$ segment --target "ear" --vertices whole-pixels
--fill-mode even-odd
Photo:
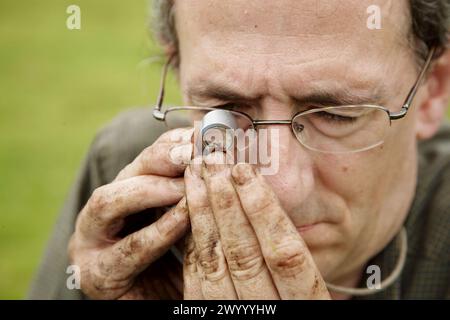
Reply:
[[[416,122],[416,134],[418,139],[427,139],[432,137],[438,130],[441,125],[443,120],[446,116],[450,97],[450,49],[446,49],[441,57],[432,64],[426,83],[426,95],[420,106],[418,106],[418,110]]]

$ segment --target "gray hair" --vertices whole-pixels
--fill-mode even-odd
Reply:
[[[425,60],[429,50],[433,47],[437,48],[436,58],[447,48],[449,41],[450,0],[410,0],[411,26],[410,31],[411,44],[419,60]],[[171,54],[178,55],[178,42],[173,12],[172,8],[175,0],[152,0],[152,28],[155,35],[162,46]],[[178,63],[178,59],[175,59],[175,67]]]

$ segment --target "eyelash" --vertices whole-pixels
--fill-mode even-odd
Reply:
[[[326,119],[327,121],[334,122],[353,122],[357,120],[357,117],[351,117],[334,114],[327,112],[324,111],[316,113],[319,117]]]

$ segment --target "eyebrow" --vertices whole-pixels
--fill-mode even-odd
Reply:
[[[385,95],[383,94],[386,90],[383,86],[378,86],[372,92],[354,92],[344,89],[325,90],[321,88],[314,88],[314,92],[306,93],[305,94],[299,93],[290,96],[290,98],[296,106],[302,106],[312,104],[318,106],[334,106],[347,105],[370,104],[379,104],[383,102]],[[187,96],[193,100],[202,99],[211,99],[230,102],[247,102],[260,100],[263,96],[253,96],[226,86],[210,83],[191,86],[187,91]]]
[[[252,96],[247,94],[243,92],[239,92],[230,87],[225,86],[211,83],[206,84],[190,86],[187,92],[188,97],[192,98],[193,97],[207,99],[212,99],[232,101],[253,101],[258,100],[261,96]]]
[[[310,104],[321,106],[332,106],[349,105],[372,104],[381,104],[385,95],[381,94],[384,90],[378,88],[370,92],[351,92],[348,90],[343,90],[343,89],[332,91],[326,91],[322,89],[316,89],[315,92],[298,97],[298,96],[291,97],[295,104],[300,106]]]

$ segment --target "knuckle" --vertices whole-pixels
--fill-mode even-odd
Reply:
[[[161,135],[157,142],[163,142],[161,141],[173,143],[180,142],[186,142],[190,141],[192,136],[193,130],[189,128],[178,128],[168,131]]]
[[[82,271],[82,276],[85,281],[81,281],[81,286],[83,291],[89,296],[93,298],[102,299],[116,299],[119,297],[131,287],[132,283],[129,278],[123,279],[115,279],[111,273],[107,274],[102,270],[98,267],[97,268],[94,267],[90,270],[85,270],[85,272]]]
[[[88,296],[88,297],[96,299],[101,299],[102,295],[100,294],[96,288],[97,286],[93,284],[97,282],[100,280],[96,280],[96,277],[91,266],[84,266],[84,265],[80,267],[81,271],[80,275],[81,277],[80,285],[82,292]]]
[[[156,143],[152,145],[145,148],[142,152],[140,157],[139,158],[141,167],[143,167],[145,168],[150,161],[155,158],[158,149]]]
[[[135,173],[135,175],[139,174],[141,172],[145,172],[147,167],[149,167],[149,163],[152,163],[152,159],[154,159],[154,155],[155,151],[154,145],[153,145],[146,147],[135,159],[131,164]]]
[[[146,245],[146,241],[135,233],[133,233],[126,237],[123,241],[123,245],[119,246],[118,248],[118,252],[121,256],[123,258],[127,258],[131,256],[136,255],[144,249],[145,249]]]
[[[188,238],[186,242],[185,249],[184,263],[186,266],[191,268],[196,266],[197,262],[197,256],[195,248],[195,245],[192,239],[193,238]]]
[[[95,269],[95,273],[94,273],[97,277],[98,278],[105,278],[112,274],[115,270],[113,270],[117,267],[111,264],[107,264],[103,259],[97,259],[97,266]]]
[[[106,196],[107,188],[106,186],[100,186],[94,190],[88,202],[89,211],[93,213],[101,212],[105,210],[108,206],[110,203],[110,198]],[[96,214],[95,217],[99,218]]]
[[[307,259],[306,255],[301,246],[294,241],[278,246],[271,251],[266,257],[266,262],[269,268],[270,269],[277,274],[284,277],[292,277],[302,273],[306,270],[307,266]]]
[[[192,215],[191,219],[194,218],[202,219],[202,220],[208,217],[211,213],[211,207],[207,197],[205,194],[199,192],[195,192],[195,193],[190,194],[188,200],[188,204],[189,210]]]
[[[264,262],[258,243],[252,244],[237,244],[227,248],[226,250],[227,254],[227,261],[230,272],[232,277],[239,280],[247,280],[255,277],[260,274],[264,266]]]
[[[138,158],[136,158],[136,164],[139,169],[138,171],[154,173],[155,170],[159,172],[164,171],[170,171],[171,165],[169,144],[165,143],[161,143],[155,142],[154,144],[144,149]],[[158,168],[154,169],[155,163],[158,163]]]
[[[222,187],[216,190],[216,191],[218,195],[217,200],[215,204],[217,209],[220,210],[224,210],[232,208],[236,202],[236,196],[234,192],[228,188]]]
[[[119,180],[127,176],[133,166],[133,165],[131,162],[129,165],[128,163],[125,167],[121,169],[117,175],[115,180]]]
[[[268,192],[257,193],[250,191],[246,193],[245,201],[243,203],[244,208],[248,215],[255,216],[266,213],[268,211],[272,211],[274,208],[275,203],[276,205],[276,201]]]
[[[225,276],[225,259],[221,251],[221,248],[219,240],[214,240],[211,244],[203,248],[199,248],[198,253],[198,263],[201,268],[203,274],[207,280],[212,281],[217,281],[221,279]]]
[[[171,130],[167,131],[166,131],[162,134],[159,137],[156,141],[155,143],[157,143],[161,141],[168,141],[172,140],[172,136],[178,131],[181,129],[179,128]]]
[[[92,299],[115,299],[117,298],[129,289],[132,284],[131,278],[120,278],[119,274],[115,272],[116,270],[116,266],[110,266],[103,261],[102,254],[99,252],[94,254],[92,253],[79,254],[79,253],[74,254],[73,263],[79,266],[80,270],[80,285],[82,292]],[[75,245],[73,248],[77,248]]]

